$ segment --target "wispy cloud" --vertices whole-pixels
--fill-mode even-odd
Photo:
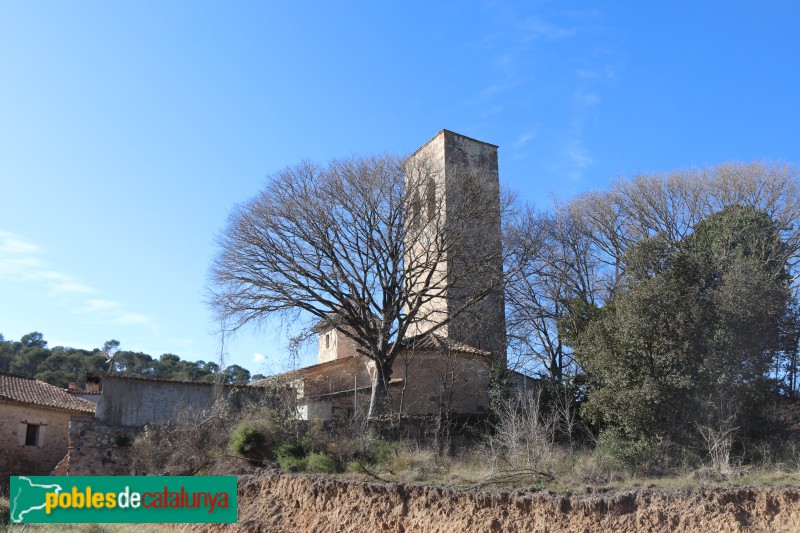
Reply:
[[[559,25],[536,16],[531,16],[523,20],[518,24],[521,31],[521,37],[524,42],[539,40],[557,40],[572,37],[577,33],[577,29]]]
[[[41,249],[38,245],[26,241],[12,233],[0,230],[0,280],[6,280],[16,282],[33,282],[44,283],[48,288],[57,293],[83,293],[88,294],[97,292],[92,288],[78,281],[73,277],[51,269],[40,257]]]
[[[86,314],[91,315],[107,323],[115,325],[143,325],[151,323],[151,319],[145,315],[137,313],[133,313],[125,311],[123,305],[116,301],[101,299],[88,299],[84,305],[74,310],[73,314]]]
[[[265,355],[257,352],[253,354],[252,361],[255,363],[263,363],[265,360]]]
[[[582,180],[592,167],[598,164],[589,133],[589,124],[603,117],[599,112],[603,105],[607,90],[616,84],[623,60],[619,52],[617,33],[608,23],[609,19],[602,10],[577,8],[551,2],[516,3],[503,0],[491,0],[487,5],[486,33],[470,42],[471,50],[481,61],[484,67],[480,81],[464,101],[464,105],[479,108],[476,116],[500,105],[504,116],[523,126],[503,143],[512,149],[504,156],[516,161],[537,154],[535,165],[540,165],[572,181]]]
[[[601,105],[602,100],[598,86],[613,84],[613,73],[608,67],[599,69],[577,69],[574,74],[576,82],[571,98],[571,125],[561,141],[560,158],[561,171],[572,181],[579,181],[583,179],[585,171],[594,165],[595,161],[591,155],[585,143],[584,126],[595,117],[597,107]]]
[[[99,294],[98,290],[70,275],[53,269],[42,257],[43,253],[41,247],[7,231],[0,231],[0,281],[9,281],[15,283],[36,283],[41,284],[48,289],[51,296],[68,296],[73,298],[67,302],[74,314],[83,314],[91,316],[96,320],[113,325],[140,325],[151,324],[152,320],[146,315],[128,311],[121,302],[95,297],[77,302],[73,299]]]
[[[30,243],[24,241],[9,232],[0,231],[0,257],[8,255],[22,255],[39,253],[40,249],[37,245]]]
[[[597,105],[601,102],[601,98],[596,92],[592,92],[579,90],[576,93],[574,97],[578,104],[584,107],[593,107]]]
[[[566,173],[571,180],[576,181],[582,179],[585,170],[592,166],[594,162],[588,151],[579,137],[575,137],[567,142],[562,153],[565,161]]]
[[[111,322],[114,324],[123,326],[134,325],[147,325],[153,323],[150,317],[144,314],[124,312],[111,318]]]
[[[534,131],[527,131],[523,133],[511,144],[512,148],[519,149],[524,148],[529,142],[537,137],[538,132]]]
[[[530,143],[539,136],[538,126],[534,129],[530,129],[519,134],[514,141],[510,143],[511,151],[510,156],[512,160],[517,160],[524,159],[530,155]]]
[[[532,67],[552,42],[569,39],[579,33],[579,27],[562,24],[540,13],[529,15],[521,13],[517,6],[510,6],[501,2],[489,8],[498,23],[498,28],[479,40],[479,46],[471,42],[471,47],[487,50],[490,55],[488,62],[489,71],[494,73],[491,82],[478,91],[475,96],[467,100],[467,104],[483,103],[525,85],[534,79]]]
[[[581,118],[576,118],[572,123],[570,127],[563,132],[556,141],[557,151],[555,155],[556,159],[554,169],[557,173],[564,176],[573,182],[580,182],[584,177],[585,172],[596,163],[585,144],[584,140],[583,129],[584,123]]]
[[[106,313],[110,311],[118,310],[122,305],[115,301],[100,299],[91,299],[86,301],[84,306],[76,310],[77,313]]]
[[[53,290],[60,292],[68,292],[75,293],[92,294],[96,292],[96,290],[89,286],[78,282],[70,281],[63,281],[65,282],[57,283],[52,285]]]
[[[172,337],[166,339],[166,342],[177,345],[182,346],[189,346],[194,344],[196,342],[192,339],[182,338],[176,338]]]

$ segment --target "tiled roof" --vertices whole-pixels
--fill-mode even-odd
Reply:
[[[403,342],[402,349],[407,350],[446,351],[465,354],[476,355],[486,358],[492,358],[491,352],[477,348],[462,342],[458,341],[433,333],[426,333],[407,339]],[[304,375],[310,372],[328,371],[334,368],[355,362],[361,363],[366,359],[362,356],[336,359],[300,368],[286,373],[268,377],[258,381],[250,382],[249,386],[269,386],[274,383],[276,377],[289,377],[293,375]]]
[[[414,349],[439,350],[486,356],[491,356],[490,352],[472,346],[462,342],[451,339],[435,333],[425,333],[405,340],[404,345],[404,349]]]
[[[87,400],[70,395],[66,390],[34,379],[21,377],[0,373],[0,401],[7,401],[28,404],[48,408],[69,411],[84,414],[95,414],[95,404]]]
[[[276,383],[276,378],[290,378],[311,372],[322,371],[329,371],[339,367],[360,364],[366,361],[365,357],[357,355],[335,359],[299,368],[283,373],[267,377],[263,379],[249,383],[249,386],[264,387],[268,387]]]

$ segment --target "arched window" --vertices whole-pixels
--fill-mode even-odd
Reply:
[[[420,222],[421,210],[421,202],[419,190],[415,189],[412,196],[411,206],[410,221],[410,227],[414,228],[418,227]]]
[[[428,220],[432,220],[436,215],[436,186],[435,181],[433,177],[428,178],[426,195],[427,197],[427,216]]]

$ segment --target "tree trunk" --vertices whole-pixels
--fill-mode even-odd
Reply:
[[[389,392],[388,387],[392,372],[392,363],[378,363],[375,367],[375,371],[373,379],[368,419],[388,414],[390,413]]]

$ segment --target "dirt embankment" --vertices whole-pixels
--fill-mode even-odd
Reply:
[[[471,531],[582,532],[606,531],[621,532],[659,531],[707,533],[745,531],[800,532],[800,488],[776,488],[673,491],[651,489],[598,495],[566,496],[539,493],[529,494],[390,484],[366,483],[269,471],[239,476],[239,523],[231,526],[194,526],[194,531],[359,531],[467,532]]]

